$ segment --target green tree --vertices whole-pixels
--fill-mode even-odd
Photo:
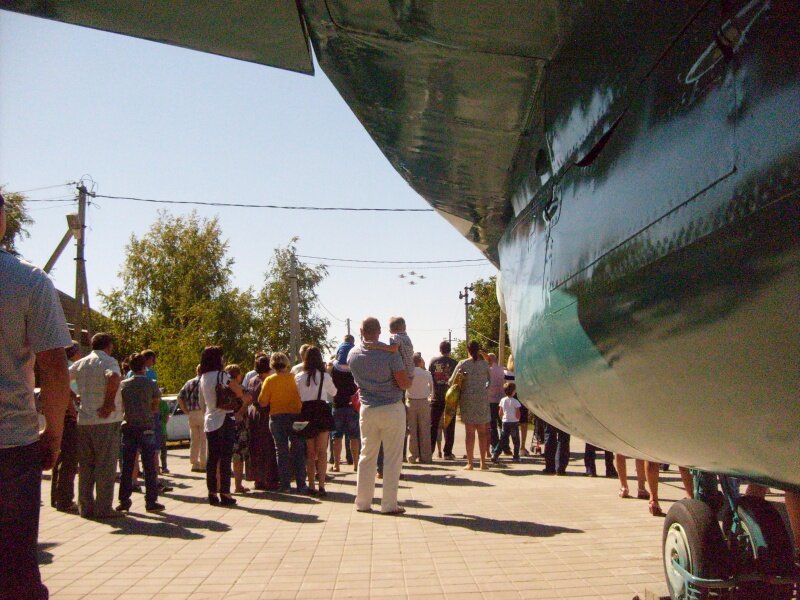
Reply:
[[[291,257],[296,251],[294,237],[288,246],[276,248],[265,277],[265,283],[258,297],[259,323],[263,329],[260,333],[262,346],[277,351],[287,351],[290,343],[290,271]],[[297,260],[296,267],[299,304],[300,343],[309,343],[320,347],[324,354],[332,348],[332,341],[326,338],[330,322],[316,313],[318,299],[316,288],[327,275],[327,269],[323,266],[312,266]]]
[[[234,260],[227,256],[228,243],[223,239],[218,219],[202,219],[194,212],[187,216],[175,216],[165,211],[159,213],[159,218],[141,238],[132,235],[126,247],[126,260],[119,274],[123,286],[106,293],[100,292],[107,321],[97,324],[115,334],[120,357],[150,347],[158,353],[157,370],[160,384],[168,390],[175,391],[193,374],[203,346],[219,343],[225,349],[227,361],[248,366],[258,345],[260,327],[256,320],[256,299],[251,289],[241,291],[230,284]]]
[[[30,237],[28,230],[26,228],[34,223],[33,219],[30,217],[25,205],[26,198],[23,194],[17,193],[6,193],[1,185],[0,190],[5,201],[6,225],[6,232],[0,240],[0,246],[16,256],[18,252],[16,244],[24,238]]]
[[[488,353],[498,353],[499,341],[500,307],[497,301],[496,290],[496,277],[492,276],[489,280],[479,279],[472,284],[474,289],[473,294],[474,302],[469,308],[469,338],[479,341],[483,350]],[[467,357],[466,342],[461,339],[454,349],[453,356],[463,358]],[[506,329],[506,345],[505,356],[509,355],[511,351],[508,342],[508,333]]]

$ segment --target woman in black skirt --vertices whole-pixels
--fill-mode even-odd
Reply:
[[[331,410],[326,398],[335,396],[337,391],[329,374],[326,373],[325,365],[320,350],[314,346],[307,350],[303,363],[303,370],[294,377],[303,407],[298,421],[309,422],[301,433],[306,439],[306,464],[309,488],[311,493],[316,493],[315,486],[317,479],[319,483],[318,494],[325,497],[325,482],[327,463],[328,435],[334,427]]]

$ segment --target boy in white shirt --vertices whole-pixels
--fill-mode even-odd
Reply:
[[[509,437],[513,443],[513,462],[520,463],[520,446],[519,423],[521,404],[514,396],[516,391],[516,387],[514,383],[509,381],[504,384],[503,389],[505,396],[499,403],[499,414],[502,420],[502,433],[499,442],[493,450],[492,457],[492,462],[497,463],[503,447],[508,447]]]

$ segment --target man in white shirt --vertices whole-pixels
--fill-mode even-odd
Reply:
[[[114,485],[120,440],[120,426],[123,416],[119,386],[121,379],[119,364],[111,355],[114,345],[112,335],[105,333],[97,333],[91,339],[92,352],[69,367],[70,376],[77,381],[82,403],[78,412],[79,495],[79,509],[82,517],[104,519],[121,517],[121,513],[113,510]]]
[[[0,600],[45,600],[49,592],[42,582],[37,560],[37,548],[41,495],[41,472],[52,468],[59,454],[66,408],[70,398],[66,355],[64,349],[71,341],[62,309],[54,287],[45,273],[5,251],[0,249],[0,395]],[[46,421],[45,429],[40,433],[34,398],[34,362],[38,367],[42,408]],[[5,202],[0,194],[0,239],[6,229]]]
[[[430,464],[432,460],[432,449],[430,432],[431,428],[431,403],[434,392],[434,387],[432,375],[425,367],[420,353],[414,353],[413,358],[415,369],[411,387],[406,391],[407,417],[407,425],[410,437],[408,450],[409,454],[409,462],[414,463]]]

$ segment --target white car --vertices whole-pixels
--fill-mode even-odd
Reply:
[[[167,441],[181,441],[190,440],[188,416],[181,409],[177,401],[177,395],[166,395],[162,397],[169,405],[170,409],[170,417],[167,423]]]

